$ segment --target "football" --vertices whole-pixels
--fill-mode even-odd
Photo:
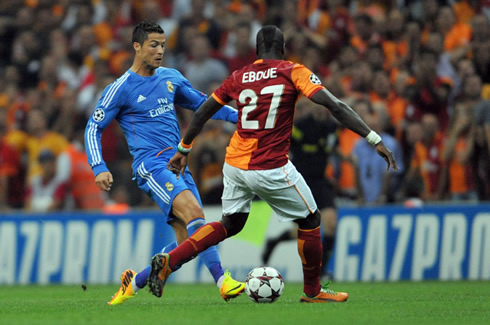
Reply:
[[[248,274],[245,284],[245,292],[251,300],[257,303],[271,303],[277,300],[282,294],[284,287],[284,282],[282,277],[278,271],[274,268],[269,266],[262,266],[252,269]]]

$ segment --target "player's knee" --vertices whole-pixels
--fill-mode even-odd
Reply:
[[[236,213],[234,214],[222,217],[221,222],[225,228],[227,232],[227,237],[230,237],[235,235],[239,233],[243,228],[245,224],[248,217],[248,213]]]
[[[198,217],[203,217],[204,213],[201,206],[198,201],[194,196],[191,191],[186,190],[175,196],[177,197],[173,200],[171,214],[177,217],[181,221],[186,224]]]
[[[178,218],[180,220],[185,224],[187,224],[193,220],[197,218],[204,218],[204,214],[203,210],[199,207],[190,207],[186,212],[179,215]]]
[[[315,212],[307,216],[306,218],[302,219],[298,219],[294,220],[298,225],[299,228],[308,230],[310,229],[314,229],[320,226],[321,216],[320,212],[317,209]]]

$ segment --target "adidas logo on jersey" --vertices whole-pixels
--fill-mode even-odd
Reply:
[[[146,96],[145,98],[144,96],[140,94],[137,100],[137,104],[138,103],[142,101],[146,100]]]

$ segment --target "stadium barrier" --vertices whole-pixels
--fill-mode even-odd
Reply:
[[[446,205],[409,209],[400,207],[352,208],[340,208],[339,213],[335,251],[328,267],[333,272],[337,281],[368,281],[433,280],[490,279],[490,205]],[[118,283],[121,272],[127,268],[139,270],[147,265],[152,255],[175,238],[171,228],[163,222],[161,213],[154,211],[140,211],[122,215],[111,215],[92,213],[12,214],[0,213],[0,285],[61,283],[66,284],[95,283]],[[250,219],[241,233],[218,246],[223,266],[231,271],[237,279],[244,279],[249,270],[261,264],[262,247],[267,237],[276,235],[291,227],[291,223],[279,222],[265,202],[254,202]],[[279,245],[268,263],[278,269],[287,281],[302,281],[301,265],[296,249],[296,240]],[[195,259],[172,275],[171,281],[182,282],[211,282],[212,278],[199,260]],[[219,220],[221,207],[206,207],[205,211],[208,221]]]

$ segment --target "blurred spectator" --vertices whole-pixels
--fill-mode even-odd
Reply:
[[[388,112],[391,118],[391,124],[394,129],[396,138],[401,141],[404,128],[406,125],[405,117],[407,108],[409,104],[409,102],[406,96],[406,87],[410,82],[410,76],[407,70],[400,70],[394,75],[393,90],[393,99],[390,106],[388,108]],[[406,163],[405,166],[409,166]]]
[[[471,42],[476,45],[480,44],[485,43],[489,40],[490,36],[490,27],[488,18],[484,15],[482,14],[478,14],[473,17],[471,21],[472,31],[472,40]]]
[[[107,201],[103,207],[102,211],[106,214],[127,214],[130,210],[129,199],[129,194],[124,186],[117,186],[111,190],[110,195],[110,200]],[[92,178],[92,183],[95,184],[95,183]],[[101,191],[97,187],[97,190]]]
[[[358,203],[362,205],[366,204],[370,205],[375,204],[384,204],[395,201],[397,179],[402,174],[404,169],[401,149],[396,140],[391,136],[383,131],[383,115],[379,112],[370,112],[364,116],[364,118],[369,127],[376,132],[382,137],[384,143],[390,147],[399,166],[399,170],[395,172],[386,170],[386,163],[377,153],[375,147],[371,145],[364,139],[359,139],[356,143],[353,150],[354,163],[356,167],[356,187],[358,191]]]
[[[15,181],[21,173],[21,164],[19,152],[15,148],[8,144],[5,135],[7,134],[6,117],[6,113],[4,109],[0,109],[0,209],[17,208],[21,207],[24,194],[21,186],[21,191],[19,191],[18,186]]]
[[[372,90],[370,93],[370,99],[373,104],[378,104],[383,106],[387,112],[390,125],[387,131],[390,133],[395,134],[395,127],[401,127],[402,120],[405,109],[405,101],[395,94],[395,93],[391,88],[389,76],[383,69],[374,74],[372,85]]]
[[[365,52],[369,45],[377,44],[379,41],[379,35],[374,33],[374,22],[371,16],[367,14],[363,13],[358,15],[354,18],[355,34],[351,37],[350,44],[358,50],[361,55]]]
[[[467,0],[463,0],[459,1],[455,0],[451,1],[453,10],[457,21],[463,23],[469,23],[475,14],[475,9],[472,7],[476,7],[478,2],[480,2],[481,1]]]
[[[245,2],[241,4],[238,14],[242,23],[246,23],[250,27],[249,34],[249,45],[255,48],[257,32],[261,29],[262,25],[261,21],[265,13],[266,8],[266,4],[264,0],[255,0],[252,4]]]
[[[416,144],[423,139],[423,132],[424,134],[422,123],[417,121],[408,122],[403,135],[403,150],[404,166],[410,166],[412,157],[414,156]],[[413,176],[410,178],[413,178],[406,181],[409,183],[415,179],[420,178],[416,180],[422,182],[422,189],[421,196],[423,193],[423,183],[421,178],[421,175],[417,175],[417,177]]]
[[[356,133],[346,128],[342,128],[339,130],[338,141],[339,142],[338,149],[338,154],[341,158],[339,174],[337,183],[338,187],[337,191],[338,195],[348,200],[352,200],[356,199],[357,195],[355,176],[355,171],[352,156],[354,147],[356,143],[361,137]],[[363,118],[373,109],[367,100],[357,100],[352,106],[355,111]]]
[[[367,62],[363,61],[359,61],[353,64],[352,78],[350,82],[350,86],[348,92],[355,97],[359,97],[363,94],[371,92],[372,86],[373,70],[371,66]]]
[[[406,176],[405,183],[413,182],[420,178],[423,180],[424,189],[423,200],[441,200],[445,192],[445,175],[446,171],[441,158],[442,145],[443,137],[440,131],[439,122],[436,116],[432,114],[424,114],[421,121],[422,131],[422,140],[416,141],[409,170]]]
[[[454,81],[457,79],[456,70],[456,65],[459,59],[461,59],[465,52],[461,52],[455,51],[452,52],[444,51],[443,44],[443,36],[438,32],[434,32],[429,34],[426,42],[425,47],[434,53],[437,57],[437,77],[448,77]],[[459,55],[455,55],[456,52]]]
[[[27,88],[37,85],[39,78],[40,61],[42,57],[41,44],[40,40],[33,31],[28,30],[19,34],[15,39],[12,49],[12,57],[11,61],[19,70],[21,78],[20,82],[20,86]]]
[[[179,20],[178,26],[173,35],[168,35],[169,47],[177,52],[181,52],[185,50],[186,35],[185,31],[186,27],[192,27],[202,36],[207,38],[212,49],[216,50],[220,48],[221,35],[221,31],[213,17],[209,18],[205,16],[205,12],[206,0],[193,0],[190,7],[191,11],[189,14]]]
[[[475,74],[475,68],[472,61],[468,59],[460,59],[456,65],[456,74],[454,77],[454,86],[450,94],[449,100],[451,101],[454,107],[454,100],[458,98],[461,94],[463,90],[463,82],[466,78]]]
[[[222,170],[224,162],[225,151],[223,150],[227,145],[234,130],[220,121],[210,121],[206,126],[202,134],[193,146],[193,159],[191,161],[191,167],[193,171],[194,178],[198,186],[203,204],[220,204],[223,187],[223,179]]]
[[[408,88],[409,99],[413,104],[413,110],[407,110],[408,119],[420,120],[423,114],[430,113],[436,115],[439,121],[441,129],[444,130],[447,128],[449,122],[448,105],[448,97],[452,84],[450,79],[438,77],[436,68],[438,60],[438,55],[433,51],[426,48],[420,54],[414,64],[414,73],[415,83]]]
[[[448,168],[449,193],[452,201],[461,201],[465,200],[476,201],[478,197],[475,190],[473,168],[470,162],[473,153],[474,129],[472,122],[472,107],[467,107],[463,104],[461,105],[456,105],[455,110],[448,133],[447,138],[444,144],[442,154],[442,158]]]
[[[471,123],[474,130],[474,135],[473,154],[469,164],[474,172],[476,189],[480,200],[490,200],[490,101],[482,99],[481,92],[482,86],[480,77],[474,74],[465,78],[464,87],[464,95],[460,103],[462,109],[468,113],[472,119]]]
[[[33,176],[29,181],[26,204],[27,209],[40,212],[61,210],[63,208],[67,192],[67,184],[63,183],[60,183],[56,176],[56,158],[54,153],[48,149],[40,152],[37,158],[41,170],[40,174]]]
[[[373,70],[374,72],[379,71],[384,69],[385,61],[384,53],[383,51],[383,47],[378,44],[369,45],[364,54],[365,59],[369,64]]]
[[[401,66],[404,63],[408,56],[409,42],[406,31],[405,17],[401,11],[397,9],[392,9],[388,15],[386,25],[386,39],[382,43],[382,47],[385,59],[385,64],[388,68]]]
[[[255,61],[256,59],[255,47],[252,47],[249,42],[250,34],[250,26],[246,23],[241,23],[236,26],[235,30],[235,34],[234,53],[228,59],[228,69],[232,72],[242,67]]]
[[[423,38],[425,42],[428,34],[436,30],[436,24],[440,7],[439,0],[420,0],[416,2],[416,5],[413,5],[412,9],[417,8],[411,12],[417,18],[421,18],[422,23],[423,27]],[[416,12],[418,8],[419,12]]]
[[[474,44],[473,53],[473,61],[477,74],[481,77],[484,84],[490,84],[490,42],[489,41],[482,43],[478,44]],[[489,97],[486,99],[490,98],[490,95]]]
[[[62,172],[58,172],[58,180],[63,183],[67,184],[66,191],[73,201],[74,209],[87,210],[92,210],[101,209],[104,205],[104,193],[96,186],[92,170],[87,163],[88,159],[84,149],[84,129],[79,129],[74,135],[73,139],[65,151],[59,155],[57,163]]]
[[[192,41],[191,48],[191,59],[187,61],[184,67],[184,74],[194,87],[195,88],[202,91],[206,89],[210,82],[223,81],[228,77],[228,70],[224,64],[216,59],[210,57],[210,50],[211,50],[209,42],[207,38],[202,36],[198,36]]]
[[[444,49],[447,51],[451,51],[460,47],[466,46],[470,41],[471,36],[472,32],[471,30],[471,26],[463,22],[456,21],[452,8],[448,6],[439,8],[436,24],[438,32],[443,36],[444,40]]]
[[[39,160],[39,154],[44,150],[49,150],[55,157],[65,150],[68,145],[67,139],[61,135],[48,129],[46,118],[42,111],[36,109],[30,111],[28,117],[28,137],[25,144],[25,149],[28,155],[28,177],[29,179],[40,174],[42,170]]]

